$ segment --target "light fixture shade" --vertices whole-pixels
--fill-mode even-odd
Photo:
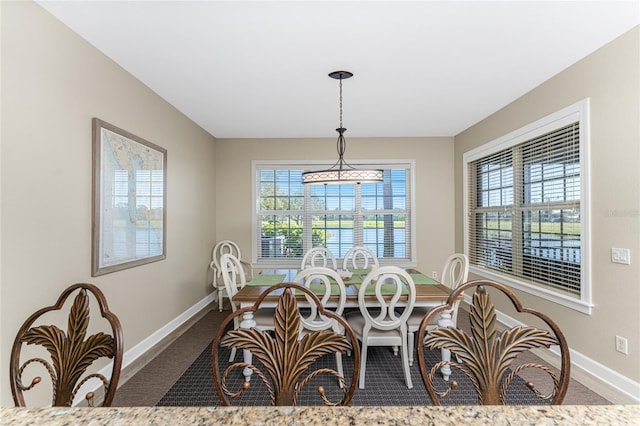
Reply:
[[[304,172],[302,175],[303,184],[346,184],[375,183],[383,182],[383,170],[377,169],[342,169],[332,168],[330,169]]]
[[[303,184],[325,184],[349,184],[372,183],[379,183],[383,181],[383,170],[377,169],[357,169],[349,165],[343,158],[346,147],[346,142],[344,136],[345,129],[342,124],[342,80],[353,76],[352,72],[344,71],[336,71],[329,74],[329,77],[340,80],[340,127],[335,130],[340,134],[337,141],[338,160],[331,168],[324,170],[303,172],[302,177]]]

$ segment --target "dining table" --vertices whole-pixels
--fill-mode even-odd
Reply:
[[[299,271],[295,269],[266,269],[257,274],[233,295],[233,300],[239,303],[241,308],[253,306],[260,295],[274,285],[284,282],[292,282]],[[452,289],[415,269],[406,269],[415,284],[416,294],[415,307],[436,307],[446,303]],[[350,269],[351,276],[344,280],[346,296],[345,308],[359,308],[358,296],[359,287],[369,271],[368,269]],[[279,298],[284,289],[279,289],[274,291],[264,299],[260,306],[268,308],[275,307]],[[243,315],[240,327],[248,329],[256,326],[252,311],[246,311]],[[451,311],[443,311],[438,320],[438,327],[455,326],[451,317]],[[451,369],[449,365],[444,365],[440,370],[444,380],[448,381],[451,374]],[[252,355],[250,351],[244,349],[243,354],[244,362],[250,365],[252,361]],[[443,361],[450,361],[450,351],[442,348],[441,357]],[[252,373],[251,369],[247,368],[243,372],[246,381],[250,381]],[[374,293],[365,297],[365,303],[369,300],[371,304],[376,304]],[[300,303],[305,303],[305,297],[299,294]],[[408,297],[401,295],[399,306],[403,305],[401,300]],[[327,301],[328,307],[332,302],[332,297]]]

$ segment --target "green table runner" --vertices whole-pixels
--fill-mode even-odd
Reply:
[[[396,284],[382,284],[380,287],[382,296],[390,296],[395,294],[396,288]],[[375,295],[375,291],[376,285],[371,284],[366,287],[365,294],[368,295]],[[401,293],[402,294],[408,294],[408,290],[403,287]]]
[[[416,285],[422,284],[435,285],[440,284],[437,281],[421,273],[416,273],[418,274],[410,274],[411,277]]]
[[[309,288],[314,294],[320,297],[324,296],[325,290],[325,286],[322,284],[311,284]],[[331,295],[333,296],[337,296],[340,294],[339,290],[339,286],[336,284],[331,284]],[[303,293],[302,291],[298,290],[296,290],[296,294],[302,295]]]
[[[281,283],[285,278],[287,274],[256,274],[254,278],[246,283],[246,285],[253,286],[262,286],[269,285],[269,286]]]
[[[348,279],[345,280],[343,279],[345,286],[352,284],[357,285],[362,283],[363,278],[362,276],[355,273],[353,273],[352,277]],[[330,277],[329,276],[330,281],[333,282],[335,281]]]

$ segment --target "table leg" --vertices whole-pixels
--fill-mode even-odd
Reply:
[[[255,327],[256,323],[254,319],[252,311],[248,311],[243,314],[243,319],[240,323],[240,327],[247,329]],[[243,350],[243,357],[244,363],[248,364],[252,364],[252,353],[248,350]],[[252,370],[248,368],[243,369],[243,374],[245,378],[245,381],[249,382],[252,374]]]
[[[440,318],[438,320],[438,327],[448,327],[455,326],[452,320],[452,311],[448,310],[449,311],[444,311],[440,314]],[[451,368],[449,365],[445,365],[441,368],[441,372],[445,381],[449,380],[451,373]],[[451,354],[450,350],[446,349],[441,349],[441,355],[442,361],[451,361]]]

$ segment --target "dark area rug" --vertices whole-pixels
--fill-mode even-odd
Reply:
[[[390,347],[369,347],[365,384],[365,389],[356,389],[351,405],[360,406],[410,406],[431,405],[431,401],[425,389],[420,373],[417,358],[410,369],[414,388],[408,389],[405,383],[400,357],[394,355]],[[220,402],[215,390],[211,366],[211,345],[209,345],[161,399],[156,406],[219,406]],[[317,386],[322,385],[332,401],[339,400],[339,390],[336,380],[326,375],[321,375],[304,386],[298,405],[323,405],[317,393]],[[446,405],[478,405],[478,400],[472,385],[462,373],[452,368],[452,380],[458,381],[458,386],[447,399]],[[507,403],[522,405],[544,405],[543,401],[534,396],[522,379],[517,378],[512,381],[507,394]],[[247,394],[233,401],[232,405],[262,406],[270,405],[268,394],[258,379],[254,376],[251,381],[251,389]],[[326,356],[317,361],[313,369],[322,367],[335,368],[335,356]],[[239,369],[235,375],[231,375],[228,382],[231,389],[240,389],[243,379]],[[351,357],[343,356],[344,371],[346,378],[350,381],[353,368]],[[426,355],[427,365],[433,365],[440,360],[440,351],[427,351]],[[222,349],[220,359],[224,361],[221,368],[228,367],[229,349]],[[439,389],[446,389],[447,383],[440,378]],[[240,361],[242,356],[239,352],[235,362]]]

